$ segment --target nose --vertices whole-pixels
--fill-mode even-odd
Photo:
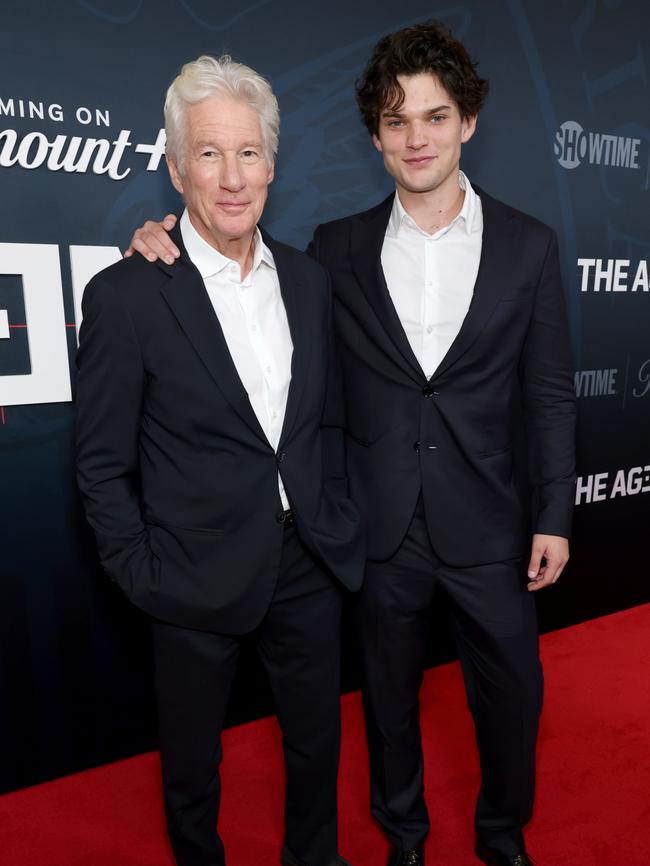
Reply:
[[[241,170],[241,166],[235,154],[227,154],[224,159],[220,180],[220,185],[225,189],[231,192],[236,192],[241,190],[245,185],[243,175]]]
[[[427,144],[427,140],[424,127],[420,121],[416,120],[409,125],[406,143],[408,148],[419,150]]]

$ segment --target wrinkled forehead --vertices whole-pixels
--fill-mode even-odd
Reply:
[[[238,143],[262,143],[262,131],[260,118],[258,112],[245,102],[226,97],[212,97],[186,107],[185,114],[186,133],[189,142],[226,143],[232,146]]]

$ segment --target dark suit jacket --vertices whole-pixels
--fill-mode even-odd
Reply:
[[[357,589],[361,581],[364,557],[358,514],[348,495],[343,466],[330,463],[330,449],[322,449],[329,432],[334,442],[340,431],[322,429],[325,401],[336,414],[335,378],[332,372],[331,295],[327,273],[306,255],[264,236],[275,260],[294,347],[291,382],[283,428],[277,454],[266,439],[238,375],[202,279],[186,255],[178,228],[172,236],[183,255],[174,265],[151,264],[139,256],[119,262],[96,276],[85,289],[78,361],[78,477],[89,521],[96,532],[102,564],[133,602],[156,617],[182,626],[242,634],[259,623],[270,602],[277,576],[283,529],[277,518],[281,509],[277,475],[280,470],[303,543],[349,588]]]
[[[351,494],[367,522],[369,557],[375,560],[389,558],[403,539],[420,491],[424,498],[430,536],[437,554],[450,565],[467,566],[517,557],[528,551],[531,531],[569,537],[574,494],[574,434],[575,408],[568,333],[555,234],[544,224],[497,201],[480,191],[484,221],[482,252],[472,303],[458,336],[431,379],[427,381],[413,353],[388,292],[379,259],[394,196],[369,211],[317,227],[309,252],[331,272],[345,401],[347,466]],[[523,474],[531,476],[533,500],[532,527],[530,491]],[[518,446],[525,440],[528,456],[522,460]]]

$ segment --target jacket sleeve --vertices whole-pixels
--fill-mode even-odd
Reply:
[[[557,237],[551,233],[536,289],[534,308],[522,358],[523,398],[528,444],[530,473],[534,497],[533,522],[534,532],[569,537],[575,494],[575,396],[568,324],[560,272]]]
[[[96,534],[101,564],[129,597],[133,594],[135,581],[141,573],[155,568],[155,560],[150,551],[146,529],[142,519],[139,496],[138,443],[145,378],[145,372],[133,322],[110,282],[95,277],[85,290],[82,305],[83,314],[77,363],[76,405],[77,409],[77,475],[88,521]]]

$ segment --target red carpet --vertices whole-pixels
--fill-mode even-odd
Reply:
[[[648,684],[648,661],[650,657],[650,605],[646,605],[545,636],[542,640],[547,689],[539,752],[539,778],[536,814],[527,833],[530,852],[542,866],[646,866],[650,861],[650,691]],[[163,827],[157,754],[146,755],[0,797],[0,865],[5,866],[172,866]],[[432,825],[427,851],[428,866],[470,866],[479,862],[472,855],[472,810],[477,781],[477,761],[457,663],[434,669],[427,674],[422,699],[427,775],[426,785]],[[227,731],[224,738],[222,830],[231,866],[275,866],[281,839],[282,790],[279,733],[273,720],[264,720]],[[384,866],[386,845],[368,816],[367,767],[359,695],[343,698],[344,731],[340,787],[341,851],[356,866]]]

